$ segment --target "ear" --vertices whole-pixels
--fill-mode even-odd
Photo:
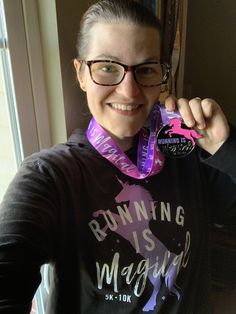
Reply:
[[[78,59],[74,59],[74,67],[76,71],[78,82],[79,80],[80,87],[82,90],[86,92],[85,82],[84,81],[84,74],[82,70],[81,69],[82,63]]]

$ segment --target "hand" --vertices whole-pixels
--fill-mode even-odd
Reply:
[[[165,106],[168,111],[178,110],[182,117],[184,122],[188,127],[193,128],[200,134],[202,135],[202,138],[196,141],[198,145],[212,155],[216,152],[229,136],[229,126],[226,118],[220,107],[217,102],[212,99],[207,98],[202,100],[200,98],[196,98],[189,100],[183,98],[177,99],[173,96],[169,96],[165,101]]]

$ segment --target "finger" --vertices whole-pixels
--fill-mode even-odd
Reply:
[[[206,127],[205,116],[202,107],[202,102],[201,98],[197,97],[195,98],[194,98],[189,101],[189,105],[193,115],[195,122],[195,126],[199,129],[203,129]]]
[[[195,122],[193,114],[189,105],[189,101],[188,100],[184,98],[181,98],[177,100],[177,104],[178,110],[180,113],[182,117],[184,122],[188,127],[192,127],[195,126]]]
[[[219,106],[213,99],[207,98],[202,100],[202,107],[203,113],[206,119],[210,119],[212,117],[214,109],[215,111]]]
[[[173,95],[169,95],[165,100],[165,107],[167,111],[172,111],[176,110],[177,106],[177,100],[175,96]]]

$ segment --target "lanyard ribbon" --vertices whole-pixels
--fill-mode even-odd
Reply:
[[[165,158],[163,154],[159,149],[157,145],[157,133],[161,125],[168,124],[169,120],[174,117],[181,116],[176,112],[167,112],[163,106],[159,104],[155,104],[150,114],[150,133],[144,128],[140,129],[138,146],[137,167],[118,146],[108,133],[92,118],[86,132],[86,135],[89,141],[92,145],[102,156],[108,160],[122,172],[131,177],[138,179],[142,179],[156,174],[160,172],[164,165]]]

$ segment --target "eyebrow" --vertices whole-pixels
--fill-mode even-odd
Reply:
[[[124,61],[122,60],[117,57],[112,55],[102,54],[97,56],[93,59],[104,59],[120,62],[122,63]],[[160,61],[160,57],[154,56],[152,57],[150,57],[143,60],[139,63],[144,63],[150,61]]]
[[[112,60],[120,62],[122,61],[118,58],[114,56],[105,54],[102,54],[97,56],[93,59],[105,59]]]

